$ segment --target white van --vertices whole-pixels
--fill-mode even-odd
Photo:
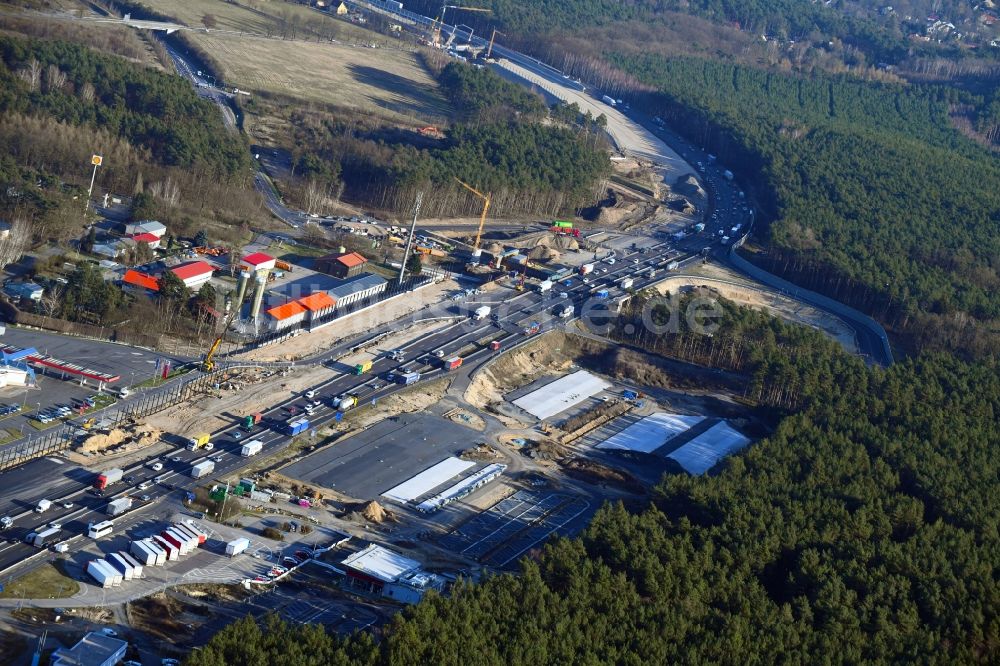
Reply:
[[[130,394],[130,389],[127,387],[121,387],[117,390],[116,394],[118,398],[123,399],[127,398]]]

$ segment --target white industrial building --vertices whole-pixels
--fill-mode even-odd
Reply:
[[[581,370],[558,379],[513,401],[513,404],[528,412],[537,418],[544,420],[570,408],[611,387],[610,383],[586,371]]]
[[[430,492],[469,468],[474,467],[476,463],[451,456],[426,469],[400,484],[384,492],[382,496],[404,504],[412,501]]]
[[[125,229],[126,235],[132,235],[151,234],[161,239],[166,233],[167,229],[163,224],[157,221],[146,220],[126,224]]]
[[[725,421],[721,421],[676,449],[667,456],[679,463],[684,470],[693,475],[701,475],[708,471],[722,458],[745,447],[750,443],[749,439],[731,427]]]
[[[681,433],[704,421],[705,417],[699,416],[680,415],[657,412],[630,425],[597,445],[597,449],[614,450],[622,450],[646,453],[652,453]]]
[[[404,603],[418,603],[428,590],[443,592],[447,582],[442,576],[420,570],[419,562],[376,544],[371,544],[364,549],[345,558],[341,564],[345,569],[348,582],[352,587],[391,598]]]
[[[189,289],[196,290],[211,279],[215,269],[213,266],[204,261],[196,260],[176,266],[170,269],[184,284]]]
[[[124,658],[129,644],[125,641],[96,632],[89,632],[71,648],[58,648],[53,652],[50,662],[51,666],[113,666],[120,663]]]
[[[335,287],[327,290],[328,295],[332,297],[336,303],[336,308],[339,309],[382,293],[386,290],[388,284],[386,280],[376,275],[370,274],[363,274],[355,277],[346,279]]]

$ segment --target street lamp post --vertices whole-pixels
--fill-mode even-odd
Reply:
[[[101,165],[103,159],[101,155],[94,154],[92,156],[91,163],[93,166],[92,178],[90,184],[84,210],[85,216],[89,209],[89,205],[96,176],[97,167]]]

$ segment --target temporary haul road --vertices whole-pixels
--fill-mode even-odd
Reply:
[[[132,521],[133,512],[144,510],[174,490],[186,490],[205,483],[207,479],[195,480],[188,475],[193,462],[222,455],[209,479],[232,475],[255,460],[238,455],[243,443],[254,438],[265,442],[260,456],[272,455],[287,446],[293,439],[279,430],[288,418],[285,408],[297,402],[303,408],[306,401],[299,395],[279,402],[264,413],[266,426],[236,442],[230,434],[240,429],[236,424],[211,434],[215,448],[212,452],[191,451],[181,448],[125,468],[125,475],[135,477],[129,486],[112,486],[103,498],[88,491],[100,470],[83,470],[57,458],[38,460],[0,475],[0,510],[15,519],[15,527],[0,533],[7,541],[0,545],[0,573],[13,568],[41,551],[23,542],[24,536],[52,521],[61,522],[72,553],[86,545],[86,524],[106,519],[107,502],[119,497],[149,495],[149,502],[138,502],[125,520]],[[573,302],[576,312],[604,305],[627,294],[613,283],[632,276],[636,290],[658,282],[670,261],[681,260],[687,264],[700,258],[675,252],[665,254],[662,243],[648,251],[619,255],[615,265],[600,264],[585,284],[577,275],[570,285],[559,284],[543,294],[532,288],[518,294],[507,288],[467,300],[462,306],[467,313],[487,303],[500,318],[497,322],[461,317],[402,347],[408,360],[400,363],[385,356],[374,361],[371,374],[358,377],[347,366],[326,382],[313,388],[325,403],[309,420],[312,432],[336,419],[336,411],[328,407],[329,398],[349,392],[358,396],[360,405],[369,404],[404,388],[384,381],[387,372],[421,371],[421,380],[447,375],[436,352],[445,358],[463,354],[465,361],[460,371],[450,376],[465,377],[494,353],[481,341],[498,339],[505,350],[525,339],[524,328],[534,321],[541,323],[540,333],[568,320],[554,317],[551,310],[557,305]],[[42,514],[33,510],[41,499],[50,499],[54,506]],[[597,299],[591,295],[597,288],[609,288],[609,299]],[[145,490],[137,490],[138,483],[161,479]],[[163,470],[155,472],[148,466],[155,460],[164,464]],[[52,479],[61,473],[62,478],[40,486],[38,479]],[[657,276],[649,277],[649,269],[657,270]],[[65,509],[62,502],[72,502],[73,506]]]

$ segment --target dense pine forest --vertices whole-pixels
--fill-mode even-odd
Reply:
[[[885,321],[917,348],[959,349],[977,356],[996,354],[999,340],[991,329],[1000,315],[1000,165],[996,157],[952,129],[947,115],[952,104],[983,105],[985,101],[948,88],[878,84],[821,76],[801,78],[704,60],[621,57],[616,63],[662,91],[640,101],[650,111],[664,116],[674,128],[713,151],[743,178],[761,205],[766,254],[754,254],[755,261],[800,283],[852,304]]]
[[[418,189],[425,192],[423,211],[427,214],[479,213],[483,202],[464,193],[456,178],[495,195],[490,209],[496,214],[558,214],[591,203],[599,183],[610,169],[600,120],[561,112],[552,116],[556,123],[544,123],[550,113],[540,97],[506,81],[491,71],[452,61],[436,71],[440,85],[461,116],[439,141],[408,132],[389,130],[375,120],[367,127],[354,120],[298,114],[292,119],[298,177],[318,180],[321,188],[331,189],[339,178],[344,184],[344,195],[349,199],[392,210],[408,210]]]
[[[397,615],[380,644],[366,634],[344,639],[325,635],[320,628],[287,626],[275,620],[264,633],[250,620],[233,624],[188,658],[188,666],[222,666],[233,663],[338,664],[489,664],[838,663],[991,663],[1000,659],[1000,593],[996,553],[1000,551],[1000,495],[996,494],[1000,368],[993,364],[970,365],[944,354],[898,363],[886,371],[868,368],[814,332],[785,333],[780,326],[733,313],[721,333],[757,337],[758,372],[767,365],[766,379],[809,387],[809,399],[798,402],[799,412],[784,418],[771,436],[728,462],[717,476],[665,476],[649,506],[634,512],[618,504],[603,507],[581,538],[550,543],[536,560],[524,560],[520,576],[500,575],[475,586],[460,586],[450,598],[432,598]]]

